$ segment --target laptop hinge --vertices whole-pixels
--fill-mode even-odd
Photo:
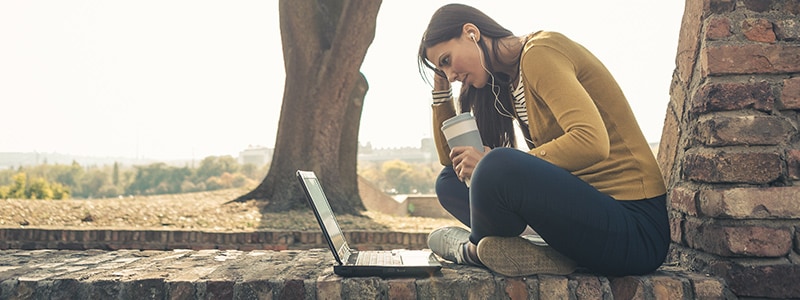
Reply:
[[[342,257],[342,263],[345,264],[346,264],[350,262],[350,257],[353,255],[354,251],[350,251],[352,250],[346,245],[348,244],[344,244],[342,247],[340,252]]]

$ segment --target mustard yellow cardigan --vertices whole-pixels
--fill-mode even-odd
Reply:
[[[528,115],[530,137],[535,146],[528,153],[567,170],[604,193],[618,200],[638,200],[662,195],[666,191],[664,181],[654,156],[621,89],[611,74],[597,58],[581,45],[556,32],[539,31],[530,35],[521,55],[520,64]],[[450,150],[440,129],[442,122],[456,114],[455,105],[451,99],[445,102],[433,105],[434,138],[442,165],[451,165],[449,154]]]

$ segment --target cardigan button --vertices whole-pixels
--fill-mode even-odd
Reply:
[[[544,150],[542,150],[538,153],[542,156],[544,156],[548,153]]]

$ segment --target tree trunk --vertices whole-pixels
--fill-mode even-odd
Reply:
[[[252,191],[235,200],[240,201],[255,199],[266,202],[265,210],[274,212],[307,208],[305,196],[295,176],[296,170],[312,170],[317,174],[335,212],[346,214],[358,214],[365,209],[358,194],[356,167],[358,143],[357,139],[364,97],[368,87],[366,80],[359,71],[367,50],[374,37],[378,10],[382,1],[366,0],[281,0],[279,4],[281,32],[286,79],[275,149],[269,172],[263,181]]]

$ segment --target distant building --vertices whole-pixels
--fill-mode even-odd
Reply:
[[[250,146],[239,153],[239,163],[244,164],[252,164],[257,166],[261,166],[265,165],[271,161],[274,153],[274,149],[269,148],[261,146]]]
[[[381,148],[373,148],[371,144],[361,145],[359,146],[358,155],[358,161],[381,162],[394,160],[398,160],[415,163],[429,163],[438,160],[434,143],[431,138],[426,138],[421,140],[420,147]]]

